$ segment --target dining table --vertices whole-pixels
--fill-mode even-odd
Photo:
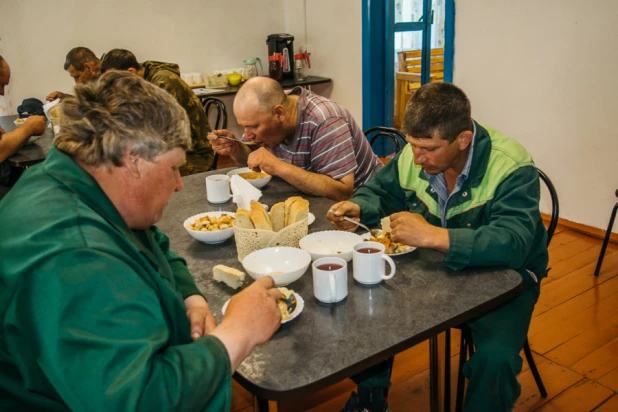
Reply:
[[[46,127],[45,132],[35,140],[32,138],[29,140],[34,140],[33,142],[24,144],[18,151],[8,158],[8,161],[11,167],[22,168],[27,168],[46,159],[47,154],[53,143],[54,134],[50,127]],[[13,123],[19,117],[16,115],[9,115],[7,116],[0,116],[0,125],[7,133],[15,130],[18,126]]]
[[[256,347],[237,369],[233,377],[256,397],[259,411],[268,410],[269,401],[293,401],[334,384],[426,340],[430,340],[430,410],[437,411],[440,407],[438,359],[445,354],[439,350],[436,339],[440,333],[499,307],[517,296],[521,290],[521,277],[516,271],[502,267],[469,268],[459,271],[450,270],[444,263],[445,255],[437,250],[417,249],[409,253],[393,257],[396,267],[395,277],[373,286],[362,285],[354,280],[352,262],[348,263],[348,296],[337,304],[324,304],[314,298],[311,265],[299,279],[288,286],[304,299],[304,308],[297,317],[280,328],[269,341]],[[221,307],[238,291],[213,280],[212,267],[221,264],[243,270],[233,237],[219,244],[203,244],[190,236],[182,224],[186,219],[201,212],[218,211],[236,212],[236,203],[209,204],[206,197],[205,177],[215,174],[225,174],[233,168],[229,168],[183,177],[183,190],[173,195],[158,226],[169,237],[172,250],[184,257],[199,289],[204,294],[217,321],[222,319]],[[309,233],[334,229],[325,214],[335,202],[326,198],[304,194],[277,176],[262,188],[259,201],[269,206],[293,196],[301,196],[309,200],[310,212],[315,215],[315,221],[308,227]],[[247,276],[244,287],[254,281]]]

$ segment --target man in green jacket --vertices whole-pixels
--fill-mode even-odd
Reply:
[[[180,70],[178,64],[147,61],[140,65],[132,52],[122,49],[114,49],[105,54],[101,66],[101,74],[111,69],[120,70],[127,70],[143,78],[147,81],[169,92],[187,113],[190,123],[193,149],[187,152],[187,161],[180,171],[183,176],[208,171],[215,168],[214,159],[214,152],[206,136],[211,132],[207,116],[198,98],[192,90],[180,77]]]
[[[506,266],[520,272],[523,282],[523,291],[519,297],[502,307],[469,322],[477,350],[464,367],[464,374],[469,380],[465,404],[465,411],[510,411],[521,391],[517,378],[522,366],[520,353],[525,341],[534,306],[539,296],[541,279],[545,276],[548,259],[545,230],[539,211],[540,186],[538,173],[530,155],[519,143],[497,131],[483,126],[472,120],[470,104],[464,93],[454,85],[446,83],[431,83],[418,90],[409,101],[403,119],[403,127],[408,145],[367,184],[357,190],[351,200],[334,205],[328,215],[337,229],[354,230],[358,227],[342,219],[344,215],[361,220],[366,224],[377,224],[382,217],[390,216],[393,241],[417,247],[432,248],[444,252],[446,265],[454,270],[478,266]],[[390,386],[390,369],[385,362],[353,378],[359,385],[359,394],[353,393],[343,411],[382,411],[387,408],[383,390]]]
[[[0,410],[96,411],[147,410],[230,411],[232,374],[254,346],[267,340],[279,328],[281,315],[275,302],[280,296],[270,277],[258,280],[231,299],[222,322],[217,326],[204,297],[196,286],[184,260],[170,250],[168,238],[155,226],[173,192],[183,189],[179,169],[184,161],[184,151],[190,147],[189,124],[185,112],[169,94],[129,73],[109,72],[93,82],[75,87],[75,96],[63,99],[62,127],[45,162],[29,169],[0,203],[0,400]]]

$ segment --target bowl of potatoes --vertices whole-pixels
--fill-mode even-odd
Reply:
[[[233,224],[236,213],[224,211],[219,211],[215,212],[208,212],[197,214],[186,219],[183,224],[188,233],[194,238],[199,241],[210,244],[217,243],[221,243],[233,236],[234,233]]]

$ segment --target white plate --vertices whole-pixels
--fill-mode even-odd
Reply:
[[[312,225],[310,224],[314,223],[315,219],[315,215],[310,212],[308,214],[308,225]]]
[[[399,256],[407,254],[412,252],[418,248],[415,247],[411,247],[411,249],[405,252],[394,254],[386,254],[389,256]],[[367,241],[372,237],[371,234],[372,233],[367,232],[362,235],[361,236],[362,239],[366,241]]]
[[[286,320],[282,320],[282,324],[289,322],[294,319],[301,313],[304,308],[304,301],[302,297],[296,292],[294,292],[297,301],[297,305],[293,312],[291,314],[290,318]],[[224,315],[230,300],[229,298],[224,304],[221,310],[222,314]]]
[[[298,242],[301,249],[307,251],[311,256],[312,260],[316,260],[323,257],[339,257],[349,262],[352,260],[352,254],[354,246],[363,241],[362,237],[354,233],[343,231],[327,230],[329,231],[323,231],[311,233],[304,237]]]

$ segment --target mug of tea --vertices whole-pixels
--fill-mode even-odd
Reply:
[[[379,283],[383,280],[391,279],[395,274],[396,270],[394,261],[390,257],[385,254],[385,246],[377,242],[363,242],[354,246],[353,251],[353,275],[355,280],[362,284],[371,285]],[[385,275],[385,266],[386,261],[390,267],[390,275]]]
[[[205,178],[206,186],[206,190],[207,198],[208,202],[217,204],[226,202],[230,199],[231,195],[230,190],[230,178],[226,175],[212,175]]]
[[[326,257],[315,260],[312,265],[314,296],[320,301],[324,303],[334,303],[339,302],[346,298],[348,293],[347,280],[347,262],[341,258],[335,257]]]

